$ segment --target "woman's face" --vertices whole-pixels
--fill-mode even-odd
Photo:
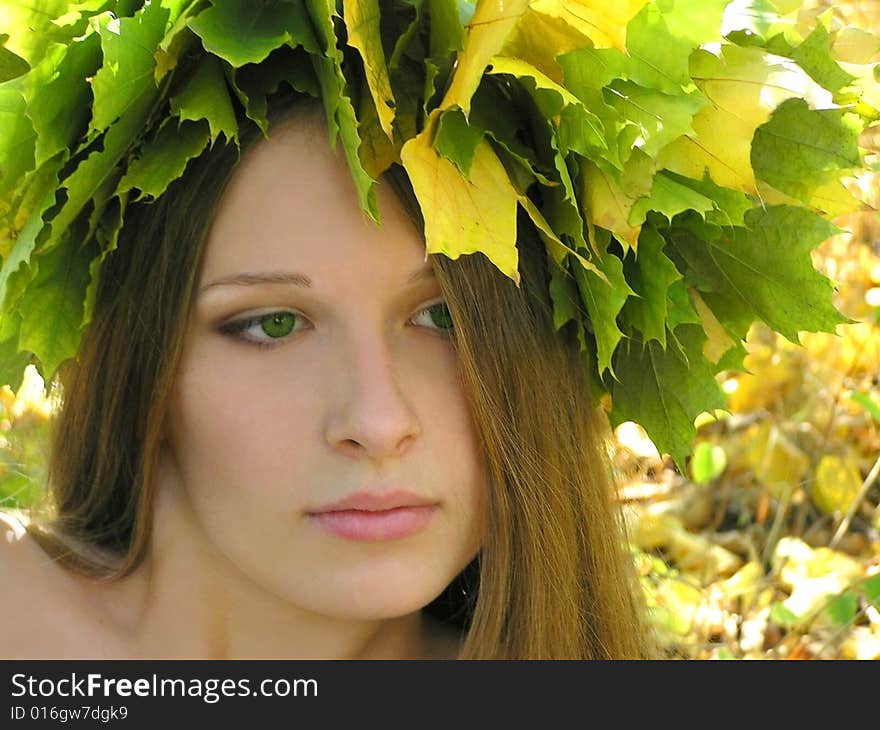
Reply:
[[[383,220],[381,228],[362,216],[348,168],[329,148],[324,127],[311,119],[289,122],[251,150],[234,173],[210,232],[168,420],[168,435],[174,465],[203,534],[223,559],[259,586],[309,611],[340,617],[383,618],[404,615],[429,603],[476,556],[483,534],[486,482],[478,441],[459,377],[441,290],[425,259],[424,245],[393,193],[381,184],[377,192]]]

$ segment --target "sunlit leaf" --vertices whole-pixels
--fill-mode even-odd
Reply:
[[[723,447],[702,440],[694,450],[690,464],[690,468],[692,479],[699,484],[707,484],[721,475],[727,466],[727,458]]]
[[[401,152],[401,159],[411,181],[421,209],[430,212],[426,217],[425,233],[428,253],[442,253],[453,259],[463,254],[481,251],[507,276],[518,282],[518,253],[516,247],[516,211],[519,194],[511,183],[503,166],[486,140],[477,145],[469,178],[465,178],[453,162],[441,156],[433,145],[432,139],[439,110],[434,111],[425,131],[405,144]]]
[[[811,110],[802,99],[790,99],[779,106],[768,121],[756,130],[751,152],[752,165],[756,175],[777,189],[811,205],[816,189],[825,184],[835,182],[843,173],[859,166],[858,136],[862,128],[853,116],[841,110]],[[820,201],[815,201],[818,207],[822,207]]]
[[[823,513],[830,514],[837,512],[844,513],[850,508],[853,500],[860,491],[862,481],[857,465],[851,457],[841,457],[831,454],[826,454],[820,459],[810,491],[813,502]]]
[[[809,99],[813,108],[827,107],[831,103],[830,94],[809,78],[806,73],[790,60],[770,55],[760,49],[725,46],[720,58],[706,51],[695,51],[690,60],[690,74],[710,104],[696,113],[692,121],[696,137],[685,136],[664,148],[658,155],[658,164],[686,176],[701,180],[707,172],[715,184],[752,194],[755,190],[755,177],[751,164],[751,143],[756,129],[768,120],[773,110],[784,100],[795,97]]]
[[[380,33],[379,0],[343,0],[343,14],[348,32],[348,43],[359,50],[364,63],[366,80],[375,105],[382,128],[389,138],[393,138],[392,123],[394,116],[395,102],[385,61],[385,56]]]
[[[262,61],[275,49],[285,44],[302,45],[311,53],[318,53],[319,49],[304,2],[290,2],[252,3],[245,0],[225,0],[214,2],[212,6],[188,21],[188,27],[200,37],[205,48],[236,67]]]
[[[99,30],[103,55],[103,63],[91,83],[94,99],[93,111],[90,131],[100,131],[105,130],[146,94],[155,91],[154,71],[156,50],[164,35],[166,24],[169,18],[169,10],[156,3],[146,5],[132,17],[117,19],[102,16]]]
[[[441,102],[440,109],[458,107],[464,112],[465,116],[469,115],[471,99],[489,62],[501,49],[507,37],[516,24],[520,21],[528,5],[528,0],[512,0],[508,2],[497,2],[493,0],[482,0],[477,5],[476,11],[468,24],[468,28],[463,51],[459,54],[452,81]]]
[[[629,77],[636,83],[673,94],[679,93],[691,83],[688,63],[693,51],[703,44],[721,40],[721,22],[724,9],[730,0],[677,0],[673,2],[653,2],[645,5],[627,25],[626,48],[633,60]]]

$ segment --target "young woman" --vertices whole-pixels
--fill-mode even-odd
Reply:
[[[545,249],[522,222],[519,288],[479,254],[452,259],[425,255],[417,203],[397,167],[378,185],[381,227],[363,217],[345,161],[330,150],[319,104],[302,100],[279,106],[266,141],[254,127],[242,136],[242,159],[231,145],[206,152],[155,204],[130,207],[118,248],[105,263],[92,321],[75,363],[62,373],[63,395],[50,466],[53,520],[16,527],[0,548],[0,582],[10,587],[0,630],[0,656],[7,657],[225,658],[637,658],[651,655],[625,540],[612,497],[599,425],[576,341],[553,329]]]

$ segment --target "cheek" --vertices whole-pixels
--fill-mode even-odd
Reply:
[[[194,495],[209,489],[213,499],[247,490],[249,500],[271,492],[274,485],[288,484],[295,473],[304,444],[315,435],[306,432],[315,419],[308,417],[315,405],[307,400],[312,389],[296,389],[273,384],[271,379],[250,376],[237,367],[226,358],[222,367],[217,367],[204,360],[184,362],[177,380],[169,416],[169,437],[189,488]]]

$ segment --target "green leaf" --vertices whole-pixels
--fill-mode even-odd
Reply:
[[[632,144],[626,145],[621,160],[621,133],[626,123],[625,119],[618,109],[608,103],[614,92],[604,92],[604,87],[610,84],[616,78],[626,79],[628,60],[619,50],[606,48],[583,48],[557,56],[557,61],[562,69],[564,77],[564,86],[568,89],[595,115],[605,132],[605,148],[601,156],[605,161],[618,168],[623,167],[623,160],[628,159],[632,149]]]
[[[680,470],[684,473],[686,457],[690,453],[695,436],[694,420],[701,412],[725,407],[725,398],[715,378],[710,364],[702,354],[702,347],[706,337],[699,325],[682,324],[669,336],[665,351],[656,340],[645,344],[633,338],[626,340],[615,351],[614,364],[617,381],[610,384],[613,407],[610,416],[613,428],[625,421],[635,421],[644,427],[649,437],[660,452],[670,454]]]
[[[7,50],[22,58],[32,67],[41,61],[48,46],[57,40],[59,27],[53,22],[68,11],[69,0],[30,0],[17,2],[4,2],[0,8],[0,26],[5,37],[3,44]]]
[[[673,331],[681,324],[701,324],[701,319],[695,309],[688,293],[687,287],[683,279],[678,279],[670,284],[668,291],[668,297],[667,306],[668,310],[667,327],[669,331]]]
[[[27,61],[9,50],[0,46],[0,83],[19,77],[27,73],[31,68]],[[0,36],[0,43],[4,40],[9,36]]]
[[[86,204],[103,188],[107,178],[118,173],[118,163],[129,152],[134,141],[143,133],[147,116],[152,107],[156,94],[155,89],[149,89],[129,106],[122,117],[108,129],[104,137],[102,150],[93,152],[77,166],[76,170],[62,182],[63,187],[67,189],[67,199],[55,217],[50,221],[52,232],[51,237],[42,248],[49,249],[56,245],[60,238],[81,212]]]
[[[663,252],[665,241],[656,230],[650,227],[644,227],[640,234],[637,253],[631,249],[624,260],[624,275],[636,295],[627,299],[623,309],[624,319],[634,326],[642,333],[644,341],[657,340],[665,349],[666,345],[666,326],[668,310],[668,292],[673,283],[683,278],[673,263]]]
[[[163,194],[169,184],[183,174],[189,160],[198,156],[207,147],[209,140],[209,126],[203,119],[198,122],[184,122],[177,126],[173,122],[165,125],[159,132],[156,137],[145,145],[138,157],[131,162],[127,172],[120,182],[118,192],[123,193],[137,188],[141,193],[135,200],[148,196],[156,198]]]
[[[677,94],[690,85],[689,60],[691,53],[701,45],[714,41],[721,41],[722,15],[730,0],[674,0],[674,1],[647,3],[627,25],[626,46],[632,59],[630,78],[640,85],[658,89],[666,93]]]
[[[800,330],[833,332],[837,325],[849,321],[834,308],[831,300],[832,284],[813,267],[809,252],[837,230],[831,223],[806,209],[787,206],[774,206],[750,211],[746,216],[746,227],[721,228],[711,234],[708,226],[692,215],[684,225],[673,226],[663,233],[669,243],[669,254],[689,281],[703,291],[722,296],[726,300],[721,310],[741,308],[755,315],[797,345]],[[717,317],[719,310],[706,298]]]
[[[234,67],[261,62],[274,50],[285,44],[301,45],[310,53],[321,53],[304,2],[266,2],[254,3],[247,0],[214,0],[213,6],[188,21],[189,28],[200,37],[206,50],[227,61]]]
[[[558,331],[568,322],[573,321],[577,324],[579,333],[583,337],[578,303],[580,296],[575,279],[569,270],[553,262],[547,264],[551,277],[549,289],[553,306],[553,313],[554,329]]]
[[[259,64],[250,64],[234,69],[230,67],[226,69],[227,76],[237,97],[244,107],[247,116],[259,126],[265,137],[268,133],[268,97],[277,92],[283,83],[287,83],[294,90],[311,95],[316,98],[320,96],[319,84],[311,58],[301,47],[293,48],[284,45],[271,53],[268,58]]]
[[[519,79],[532,97],[544,117],[548,119],[559,118],[558,136],[560,153],[565,155],[570,148],[585,156],[596,150],[605,148],[604,129],[600,120],[586,108],[580,100],[565,88],[555,82],[533,66],[518,59],[495,56],[491,60],[490,74],[505,74]]]
[[[818,187],[838,179],[842,173],[859,167],[861,163],[858,145],[860,126],[853,115],[839,109],[811,110],[803,99],[789,99],[774,111],[769,121],[757,128],[752,145],[751,162],[757,176],[778,190],[809,204],[814,204],[813,195]]]
[[[378,223],[380,218],[373,180],[364,169],[359,153],[361,143],[356,115],[350,97],[346,92],[346,79],[342,70],[342,55],[336,47],[336,38],[333,23],[336,3],[331,0],[308,0],[307,5],[315,26],[319,41],[327,57],[312,57],[316,74],[320,84],[330,136],[331,147],[335,150],[337,135],[341,138],[345,155],[358,193],[361,209]]]
[[[484,130],[474,125],[469,125],[464,113],[456,108],[442,112],[439,118],[437,132],[435,140],[435,147],[439,153],[456,164],[463,175],[468,176],[479,142],[483,139]]]
[[[426,115],[431,110],[428,106],[439,90],[443,90],[448,83],[457,52],[464,47],[464,31],[463,22],[459,15],[459,3],[455,0],[427,0],[430,17],[428,54],[425,60],[423,97],[425,104],[423,111]],[[401,38],[395,48],[391,63],[392,70],[398,68],[405,43],[414,35],[415,31],[412,27]],[[417,17],[413,25],[419,21],[423,5],[417,4]]]
[[[692,210],[704,215],[714,209],[714,202],[697,192],[691,187],[680,184],[677,180],[660,172],[654,177],[652,189],[649,195],[635,201],[630,213],[628,224],[635,227],[641,226],[650,211],[655,211],[660,213],[670,220],[677,214]]]
[[[25,98],[19,90],[3,85],[0,89],[0,195],[6,195],[27,172],[35,168],[35,153],[36,135],[30,120],[26,115],[26,105]]]
[[[608,86],[605,95],[606,103],[617,110],[620,115],[636,127],[638,131],[636,146],[651,157],[655,157],[661,149],[682,135],[695,135],[692,125],[693,116],[708,102],[699,92],[671,95],[637,85],[628,81],[616,81]]]
[[[614,79],[628,79],[629,59],[620,51],[613,48],[580,48],[555,57],[562,70],[564,77],[564,86],[586,103],[592,96],[589,91],[597,92],[610,85]]]
[[[53,188],[36,207],[32,212],[29,219],[20,232],[10,253],[2,261],[0,268],[0,319],[7,312],[19,292],[7,298],[10,282],[22,265],[28,263],[37,243],[37,238],[44,226],[42,215],[55,202],[56,192]],[[12,287],[15,291],[21,287]]]
[[[624,278],[622,261],[616,256],[604,251],[594,262],[607,280],[602,279],[596,273],[579,266],[574,266],[574,274],[595,335],[597,347],[597,364],[600,375],[610,368],[613,376],[612,357],[623,335],[617,324],[617,318],[628,296],[634,293]]]
[[[867,602],[876,608],[880,609],[880,574],[877,574],[866,579],[862,583],[862,588]]]
[[[755,202],[741,191],[735,190],[717,185],[707,176],[701,180],[697,180],[666,170],[663,175],[679,184],[690,188],[702,196],[711,200],[715,207],[705,215],[707,222],[716,224],[720,226],[745,226],[745,213],[756,206]]]
[[[170,6],[170,12],[169,26],[157,50],[154,76],[155,82],[158,86],[169,72],[176,68],[181,57],[188,55],[197,44],[198,39],[188,26],[189,19],[206,9],[204,0],[175,0],[175,4]]]
[[[694,482],[705,485],[717,478],[723,473],[727,465],[726,453],[722,447],[702,440],[694,450],[690,463],[691,477]]]
[[[21,319],[17,313],[5,313],[0,319],[0,386],[8,384],[15,392],[20,388],[24,375],[24,370],[31,360],[30,353],[19,351],[19,343]]]
[[[850,395],[850,398],[861,405],[871,416],[876,421],[880,424],[880,406],[867,392],[856,391]]]
[[[772,622],[784,628],[794,628],[800,623],[801,618],[782,603],[778,602],[771,604],[769,617]]]
[[[195,121],[206,119],[210,126],[210,137],[213,145],[221,132],[227,141],[238,139],[238,126],[220,60],[213,56],[207,56],[198,65],[195,72],[180,92],[171,99],[171,113],[178,115],[181,121],[191,120]]]
[[[156,51],[163,36],[170,14],[169,10],[156,3],[147,4],[131,18],[112,19],[103,15],[99,28],[104,63],[92,80],[92,89],[94,96],[93,114],[89,132],[105,130],[118,119],[145,94],[155,90],[154,73]]]
[[[22,329],[19,347],[36,354],[42,366],[40,373],[45,381],[50,381],[59,365],[65,360],[75,355],[80,338],[80,327],[83,317],[83,304],[89,280],[89,262],[92,258],[81,247],[77,235],[73,231],[60,244],[46,254],[34,256],[38,273],[21,298],[19,309],[22,314]]]
[[[80,40],[72,42],[63,54],[51,54],[34,70],[29,78],[34,90],[29,99],[28,113],[37,134],[35,160],[37,167],[51,157],[72,147],[87,125],[92,95],[91,87],[87,80],[95,74],[101,64],[100,37],[95,32]]]
[[[94,231],[95,239],[100,247],[100,254],[91,261],[89,268],[89,275],[90,279],[83,306],[83,317],[81,329],[87,327],[92,319],[103,262],[110,253],[117,248],[119,235],[122,229],[124,213],[127,203],[127,194],[112,197],[104,208],[99,222]]]
[[[832,599],[825,609],[832,623],[839,627],[848,626],[854,621],[858,610],[858,597],[856,593],[852,591],[847,591]]]
[[[806,39],[796,47],[790,55],[811,77],[825,88],[835,93],[854,82],[856,78],[843,70],[834,60],[831,55],[831,37],[824,23],[820,20],[814,29]]]

